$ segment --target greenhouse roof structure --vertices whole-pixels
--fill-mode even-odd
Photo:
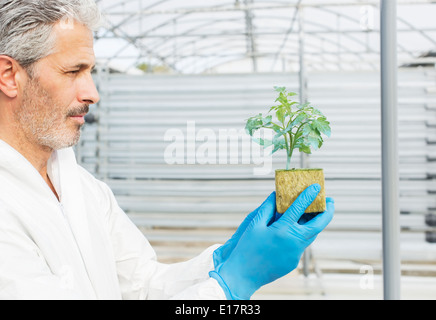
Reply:
[[[378,70],[380,62],[380,1],[342,0],[288,0],[284,1],[240,0],[99,0],[98,4],[104,13],[106,24],[96,35],[96,54],[99,61],[124,71],[140,66],[143,71],[192,74],[201,73],[244,72],[290,72],[299,70],[300,62],[304,61],[307,70]],[[424,0],[398,0],[398,57],[400,65],[415,65],[434,63],[436,46],[436,1]]]

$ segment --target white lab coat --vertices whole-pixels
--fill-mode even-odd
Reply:
[[[20,153],[0,139],[0,299],[100,299],[107,300],[130,299],[225,299],[224,292],[215,280],[207,275],[213,268],[212,253],[217,247],[211,247],[197,257],[187,262],[167,265],[157,262],[156,254],[144,236],[128,218],[118,205],[113,194],[105,184],[97,180],[77,164],[73,151],[69,149],[54,152],[48,164],[48,173],[60,197],[59,201],[37,171]]]

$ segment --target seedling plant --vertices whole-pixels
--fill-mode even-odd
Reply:
[[[293,99],[297,94],[293,92],[288,92],[285,87],[273,87],[278,94],[278,98],[274,101],[280,104],[271,107],[267,115],[259,114],[248,119],[246,125],[246,132],[258,143],[265,148],[273,146],[272,155],[280,150],[286,150],[287,158],[286,170],[290,169],[292,157],[295,149],[307,154],[311,154],[313,150],[321,148],[324,142],[323,135],[330,137],[331,133],[330,123],[323,114],[309,103],[301,104]],[[274,131],[275,135],[272,141],[265,139],[253,137],[256,131],[261,129],[270,129]]]

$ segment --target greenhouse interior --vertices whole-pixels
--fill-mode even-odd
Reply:
[[[291,165],[296,168],[320,168],[324,170],[326,195],[335,199],[336,212],[333,221],[306,251],[297,269],[288,275],[260,289],[252,299],[382,299],[385,290],[383,261],[382,190],[382,127],[381,1],[341,0],[297,0],[275,1],[248,0],[208,1],[188,0],[97,0],[106,20],[95,36],[96,70],[92,73],[102,100],[91,108],[76,155],[80,164],[111,187],[120,206],[143,232],[156,251],[160,263],[175,263],[192,258],[213,244],[225,243],[248,214],[258,207],[275,189],[275,171],[286,167],[286,152],[282,149],[272,155],[272,148],[263,148],[246,133],[247,118],[269,112],[277,103],[277,89],[284,88],[296,94],[293,98],[301,104],[309,103],[323,112],[331,127],[331,137],[325,137],[323,147],[309,155],[295,150]],[[397,109],[399,249],[401,262],[401,299],[436,299],[436,23],[436,2],[429,0],[397,0],[396,5],[396,33],[387,36],[396,38]]]

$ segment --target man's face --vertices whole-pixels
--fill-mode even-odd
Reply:
[[[37,62],[33,68],[33,77],[28,79],[23,91],[23,96],[20,106],[15,112],[15,119],[19,128],[25,135],[28,140],[41,146],[56,150],[70,147],[78,143],[80,136],[80,129],[85,124],[84,117],[89,111],[89,105],[98,102],[99,96],[92,79],[91,72],[95,63],[95,58],[93,48],[93,36],[91,31],[79,24],[65,26],[59,23],[55,26],[56,44],[53,53]]]

